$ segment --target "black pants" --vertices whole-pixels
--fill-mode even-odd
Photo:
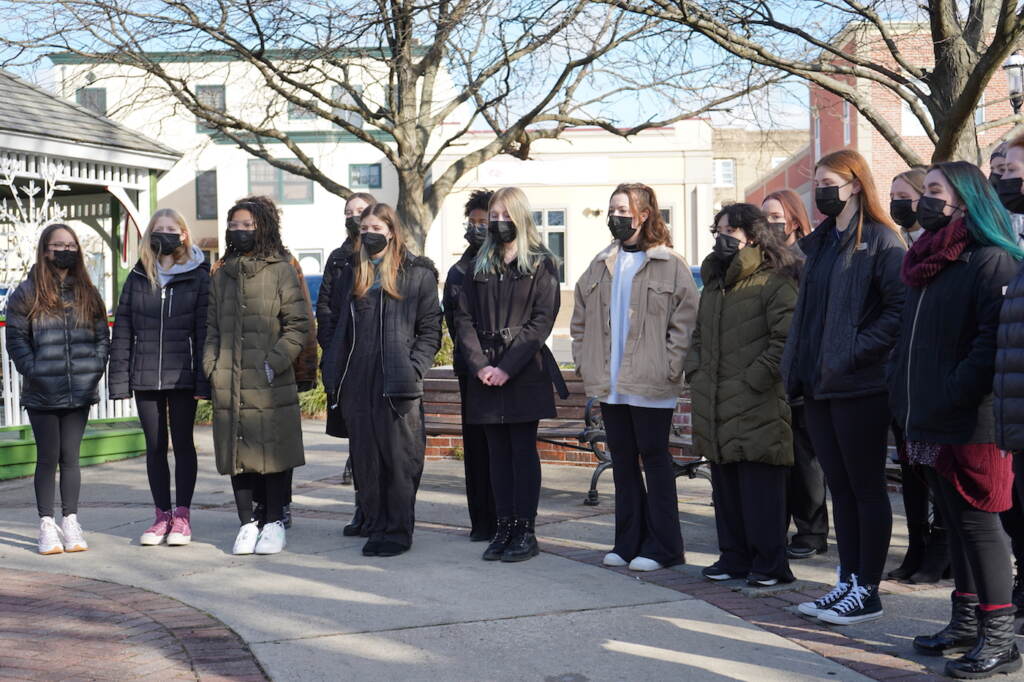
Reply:
[[[267,523],[283,520],[283,507],[287,500],[289,479],[288,471],[267,474],[247,473],[231,476],[231,481],[239,519],[243,525],[254,520]],[[258,500],[265,501],[265,517],[260,519],[255,519],[253,515],[254,509],[254,502]]]
[[[719,566],[728,573],[736,575],[757,574],[789,582],[795,579],[789,568],[786,552],[786,491],[788,467],[752,462],[711,465],[715,518],[720,551]]]
[[[652,559],[665,566],[681,563],[684,559],[684,547],[680,527],[675,479],[668,444],[674,409],[644,408],[602,403],[601,407],[612,463],[615,488],[615,541],[613,551],[626,561],[639,557]]]
[[[491,479],[497,517],[536,518],[539,501],[541,481],[541,470],[537,442],[538,421],[510,424],[488,424],[484,426],[488,445]]]
[[[495,503],[491,485],[489,456],[485,429],[481,424],[467,424],[465,410],[467,376],[459,376],[462,418],[463,457],[468,508],[471,524],[471,533],[475,535],[493,535],[496,524]]]
[[[27,410],[35,441],[37,455],[34,482],[39,517],[54,516],[55,479],[59,464],[62,515],[77,514],[81,481],[79,462],[80,448],[88,417],[89,407],[60,410]]]
[[[135,399],[146,442],[146,462],[149,485],[155,506],[164,511],[171,510],[170,473],[167,456],[168,452],[168,422],[170,426],[170,442],[173,446],[175,465],[175,502],[178,507],[190,507],[196,483],[197,473],[197,456],[193,436],[194,423],[197,404],[190,390],[169,390],[165,391],[136,391]]]
[[[1014,476],[1013,506],[999,515],[1003,527],[1010,540],[1014,560],[1018,567],[1024,568],[1024,506],[1022,506],[1022,490],[1024,490],[1024,454],[1020,455],[1014,454],[1013,464]]]
[[[823,470],[814,451],[807,428],[805,409],[803,405],[795,405],[791,407],[794,444],[794,465],[789,470],[787,490],[787,500],[788,512],[797,530],[790,541],[793,546],[807,547],[822,551],[826,549],[829,529],[825,479]]]
[[[809,430],[814,449],[821,463],[832,496],[834,521],[843,578],[855,572],[861,585],[876,585],[880,582],[888,551],[892,526],[892,512],[887,490],[885,471],[887,436],[890,420],[887,394],[858,398],[820,401],[807,399],[805,405]]]
[[[1009,547],[997,513],[984,511],[974,508],[963,498],[950,481],[935,472],[933,468],[927,467],[928,482],[936,494],[936,502],[942,510],[943,518],[948,528],[951,561],[956,589],[960,592],[977,595],[982,605],[1004,606],[1011,604],[1012,580]]]

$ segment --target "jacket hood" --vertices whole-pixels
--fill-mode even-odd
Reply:
[[[709,255],[705,260],[701,268],[702,279],[707,283],[718,279],[724,279],[724,285],[728,287],[750,276],[759,270],[764,265],[764,258],[761,249],[756,246],[748,246],[739,250],[735,257],[730,261],[728,267],[723,270],[721,261],[713,254]]]
[[[222,270],[231,277],[237,278],[240,271],[251,277],[272,263],[290,262],[292,257],[288,252],[281,254],[275,254],[264,256],[231,256],[218,262],[214,267],[212,271]]]
[[[194,270],[205,263],[205,258],[203,252],[197,245],[193,244],[187,260],[183,263],[173,263],[170,268],[166,269],[160,266],[159,261],[156,265],[158,274],[163,282],[165,276],[168,280],[175,275],[182,274]]]

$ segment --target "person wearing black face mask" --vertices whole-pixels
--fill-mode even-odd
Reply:
[[[325,265],[317,299],[315,303],[317,343],[324,350],[332,335],[342,310],[331,305],[334,283],[345,268],[350,267],[354,243],[358,236],[361,215],[365,209],[377,203],[372,194],[361,192],[351,195],[346,201],[344,210],[345,222],[345,238],[341,246],[331,252]],[[342,480],[344,484],[352,483],[356,490],[354,514],[352,520],[343,529],[344,536],[356,536],[363,535],[363,516],[360,509],[358,493],[358,481],[354,480],[350,457],[346,462]],[[343,426],[339,410],[332,407],[328,400],[326,423],[326,434],[340,438]]]
[[[393,208],[380,202],[364,212],[352,267],[343,271],[333,293],[334,303],[352,311],[342,316],[324,353],[323,376],[329,403],[339,408],[345,433],[348,437],[354,473],[359,485],[359,503],[364,515],[363,530],[369,538],[361,550],[364,556],[393,557],[412,548],[415,499],[423,466],[426,442],[422,408],[423,384],[441,342],[441,312],[437,295],[437,274],[430,259],[412,256],[406,249],[404,229]]]
[[[684,561],[684,545],[678,518],[675,484],[668,441],[677,399],[681,392],[683,364],[695,323],[698,293],[687,262],[671,248],[671,235],[661,216],[654,190],[644,184],[619,184],[609,199],[608,226],[615,241],[598,253],[576,285],[571,328],[574,359],[588,395],[599,397],[610,450],[615,488],[615,543],[602,562],[609,566],[626,566],[635,571],[654,570]]]
[[[463,458],[467,501],[470,520],[470,540],[475,541],[490,540],[496,529],[496,514],[490,480],[489,456],[485,432],[482,425],[466,423],[465,414],[467,395],[467,384],[470,379],[463,350],[458,341],[455,324],[455,313],[466,276],[488,234],[488,206],[493,193],[487,190],[476,190],[469,196],[464,212],[466,220],[465,238],[469,245],[459,259],[449,270],[444,285],[442,304],[446,326],[453,342],[453,369],[459,381],[462,415]]]
[[[741,203],[725,206],[715,217],[716,244],[712,254],[705,259],[701,271],[704,282],[693,343],[686,359],[686,376],[691,388],[694,452],[710,461],[720,557],[701,572],[705,578],[715,581],[743,578],[752,587],[765,587],[795,580],[788,563],[786,489],[794,459],[789,405],[779,399],[782,381],[779,364],[796,300],[797,259],[776,231],[769,227],[760,209],[750,204]]]
[[[140,259],[123,285],[115,317],[108,378],[111,399],[135,399],[146,442],[147,473],[155,510],[155,521],[140,537],[141,545],[187,545],[191,539],[190,510],[197,474],[197,456],[193,435],[197,398],[210,398],[210,383],[202,371],[199,352],[205,343],[210,276],[210,268],[201,249],[192,242],[185,219],[171,208],[156,211],[143,237]],[[174,460],[175,502],[171,501],[171,476],[167,461],[169,440],[173,445]]]

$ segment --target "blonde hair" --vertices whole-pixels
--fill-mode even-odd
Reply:
[[[151,247],[152,234],[157,221],[163,217],[167,217],[174,221],[181,231],[181,245],[171,254],[175,262],[180,264],[187,262],[192,250],[192,242],[190,230],[186,221],[182,214],[171,208],[164,208],[156,211],[152,216],[140,241],[140,259],[144,271],[153,288],[156,289],[160,286],[157,271],[158,255]]]
[[[532,275],[546,257],[557,264],[557,259],[545,245],[532,219],[532,212],[526,195],[517,187],[506,187],[495,191],[490,200],[489,209],[498,203],[502,203],[516,228],[516,244],[519,270]],[[474,270],[475,274],[497,274],[506,270],[503,252],[503,245],[494,240],[489,230],[487,236],[477,256]]]
[[[394,299],[401,299],[402,297],[398,288],[398,273],[406,255],[405,232],[400,220],[392,207],[383,203],[377,203],[365,208],[359,220],[361,221],[372,215],[382,220],[391,230],[392,238],[382,253],[382,260],[379,266],[382,289]],[[357,298],[363,297],[372,287],[375,277],[374,266],[366,252],[362,247],[362,232],[360,232],[354,245],[354,251],[357,260],[355,273],[354,294]]]
[[[923,166],[915,166],[894,176],[893,181],[898,179],[902,180],[912,187],[918,195],[924,195],[924,182],[928,169]]]

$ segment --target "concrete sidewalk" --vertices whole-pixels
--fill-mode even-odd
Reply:
[[[898,674],[888,654],[906,656],[911,635],[938,628],[946,614],[948,587],[885,596],[886,619],[837,635],[795,619],[788,606],[804,582],[765,595],[736,586],[707,585],[695,577],[699,568],[712,562],[716,554],[709,485],[703,480],[679,480],[682,521],[689,565],[638,577],[595,565],[611,541],[613,529],[611,476],[604,476],[600,507],[582,506],[590,469],[545,465],[538,533],[545,551],[536,559],[515,566],[481,561],[482,544],[468,542],[461,462],[428,462],[417,506],[418,529],[412,551],[397,558],[366,558],[360,554],[363,539],[341,537],[341,526],[352,510],[352,488],[337,484],[346,455],[341,442],[322,435],[322,424],[306,423],[307,466],[295,471],[295,521],[285,553],[270,557],[234,557],[229,553],[237,526],[228,479],[214,473],[209,429],[196,430],[202,460],[193,514],[194,542],[189,548],[139,548],[137,538],[153,519],[143,458],[84,469],[81,517],[92,549],[84,554],[41,557],[34,553],[36,522],[30,479],[0,483],[0,568],[94,578],[165,595],[213,616],[240,635],[271,679],[549,680],[571,682],[630,679],[866,679],[839,660],[876,677]],[[800,580],[826,583],[831,577],[833,555],[793,564]],[[901,670],[910,677],[922,668],[913,662]],[[4,649],[0,646],[0,677],[4,676]],[[207,679],[200,666],[192,665],[197,678]],[[942,661],[923,661],[937,671]]]

